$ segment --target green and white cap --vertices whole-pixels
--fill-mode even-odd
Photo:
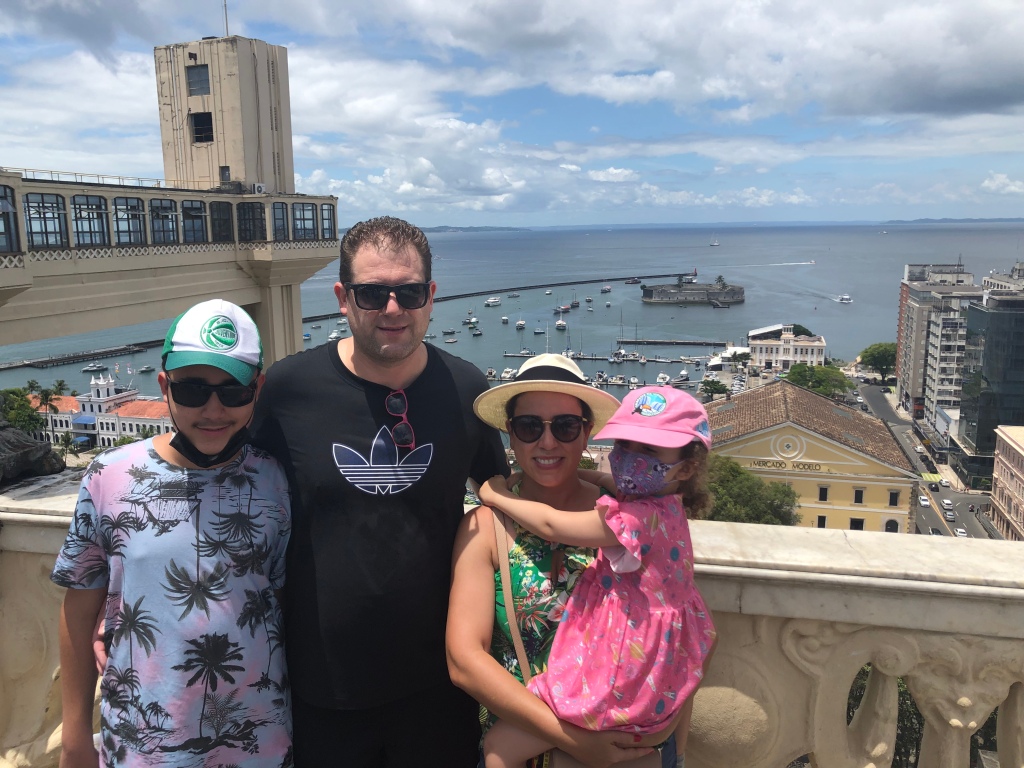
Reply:
[[[263,353],[258,329],[251,317],[241,308],[227,301],[216,299],[197,304],[174,320],[167,333],[162,352],[163,366],[168,371],[192,365],[207,365],[216,367],[228,373],[243,385],[249,384],[263,368]]]

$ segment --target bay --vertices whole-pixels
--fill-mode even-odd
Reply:
[[[694,227],[577,228],[429,233],[439,297],[480,291],[481,296],[436,302],[430,332],[438,335],[432,342],[482,368],[518,367],[520,359],[502,357],[504,351],[560,352],[567,347],[606,356],[620,338],[694,339],[742,344],[749,330],[778,323],[798,323],[825,337],[829,356],[850,361],[868,344],[896,339],[899,286],[905,263],[963,263],[979,282],[989,271],[1006,272],[1023,256],[1024,224],[1017,222],[804,225],[800,224]],[[746,301],[729,309],[642,304],[639,285],[624,285],[624,277],[687,272],[695,269],[701,282],[713,282],[718,275],[745,288]],[[102,348],[163,337],[171,318],[156,318],[145,324],[16,345],[0,346],[0,362]],[[640,346],[642,354],[674,359],[675,363],[622,364],[611,369],[607,361],[582,361],[581,367],[592,375],[598,368],[652,382],[661,369],[674,377],[683,366],[678,358],[711,354],[712,348]],[[47,386],[60,377],[80,392],[88,388],[89,376],[81,363],[44,369],[22,367],[0,372],[0,388],[22,386],[30,378]],[[338,276],[335,261],[301,285],[303,316],[337,312],[332,288]],[[126,369],[159,364],[160,348],[102,361],[126,385],[130,380],[145,394],[158,395],[155,373],[129,376]],[[312,338],[307,347],[322,343],[336,326],[332,319],[305,323]],[[571,302],[574,291],[582,306],[566,315],[567,331],[555,331],[554,305]],[[512,286],[555,283],[575,280],[574,285],[520,291],[518,299],[506,296]],[[470,312],[479,319],[483,336],[473,337],[461,321]],[[442,344],[442,329],[455,328],[457,343]],[[500,307],[484,307],[487,295],[500,296]],[[853,304],[835,302],[839,294],[850,294]],[[525,319],[527,330],[517,333],[514,323]],[[613,288],[607,295],[599,292],[605,283]]]

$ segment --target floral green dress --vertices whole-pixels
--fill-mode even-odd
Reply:
[[[567,546],[544,540],[513,521],[515,541],[509,553],[509,562],[513,600],[524,647],[534,675],[544,671],[555,632],[564,612],[567,600],[579,577],[596,556],[593,548]],[[522,682],[523,678],[508,628],[508,621],[502,586],[502,576],[499,570],[494,575],[495,603],[495,621],[490,652],[512,675]],[[482,707],[481,720],[485,730],[496,720]],[[551,577],[553,560],[557,568],[557,576],[553,584]],[[539,760],[533,764],[540,768],[545,764]]]

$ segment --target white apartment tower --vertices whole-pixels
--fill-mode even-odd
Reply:
[[[161,46],[154,49],[165,179],[169,186],[196,189],[220,188],[237,192],[287,194],[295,192],[287,60],[287,49],[258,40],[233,36],[205,38],[199,41]]]

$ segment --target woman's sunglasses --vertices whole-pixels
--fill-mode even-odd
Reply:
[[[229,408],[241,407],[252,403],[256,395],[256,382],[247,385],[235,384],[226,384],[214,385],[190,382],[176,382],[168,380],[169,389],[173,400],[177,404],[184,407],[197,408],[204,406],[215,392],[222,406]]]
[[[430,282],[396,285],[362,284],[344,283],[345,288],[353,294],[356,306],[364,310],[380,310],[386,307],[392,292],[401,307],[407,310],[421,309],[426,304],[429,297]]]
[[[539,416],[531,415],[516,416],[510,419],[510,430],[521,442],[530,443],[538,441],[542,436],[546,425],[550,426],[551,434],[560,442],[567,443],[572,442],[580,436],[584,424],[588,421],[581,416],[570,414],[555,415],[551,420],[543,420]]]

